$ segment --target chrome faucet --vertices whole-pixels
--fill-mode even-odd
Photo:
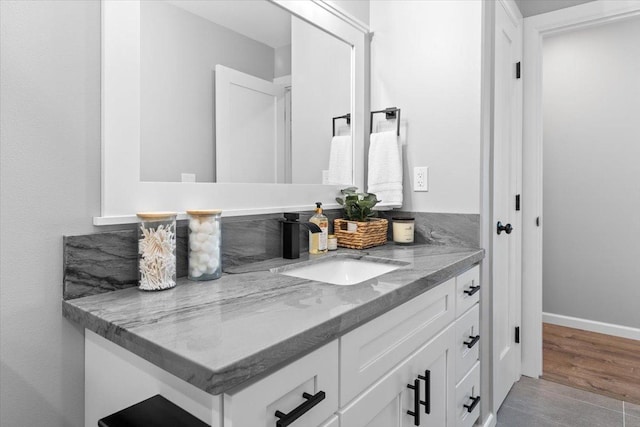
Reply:
[[[322,231],[318,225],[310,222],[299,222],[299,213],[293,212],[284,213],[284,218],[280,219],[283,224],[282,242],[283,254],[283,258],[288,259],[295,259],[299,258],[300,254],[299,240],[300,226],[302,225],[308,228],[311,233],[319,233]]]

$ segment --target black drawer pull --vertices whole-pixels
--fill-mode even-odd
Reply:
[[[425,414],[430,414],[431,412],[430,392],[431,386],[431,381],[430,370],[425,370],[425,376],[419,375],[418,378],[425,381],[425,400],[420,402],[425,408]]]
[[[470,398],[472,401],[471,405],[463,405],[464,409],[465,407],[469,413],[473,412],[473,411],[477,405],[480,401],[480,396],[475,396],[477,397],[470,397]]]
[[[473,336],[469,336],[470,339],[471,337],[471,341],[467,342],[466,340],[463,344],[465,344],[470,350],[480,339],[480,335],[476,335],[475,337]]]
[[[324,391],[320,391],[314,395],[303,393],[303,397],[307,400],[287,414],[277,410],[274,415],[280,419],[276,423],[276,427],[285,427],[291,424],[315,406],[323,400],[324,400],[326,396]]]
[[[419,427],[420,423],[420,399],[419,380],[415,379],[413,384],[407,384],[407,387],[412,390],[414,390],[414,410],[412,411],[407,410],[407,414],[414,417],[414,425]]]
[[[468,290],[462,291],[466,294],[470,296],[474,295],[476,293],[480,290],[480,285],[474,286],[472,285]]]

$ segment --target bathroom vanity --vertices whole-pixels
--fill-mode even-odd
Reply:
[[[403,247],[388,245],[366,251],[337,251],[355,257],[366,255],[403,264],[400,268],[355,285],[342,286],[293,277],[269,271],[290,261],[278,259],[243,266],[213,282],[179,282],[175,289],[150,294],[133,288],[80,298],[63,302],[63,314],[85,328],[85,426],[94,426],[99,418],[159,393],[212,426],[237,427],[290,425],[299,426],[471,426],[479,416],[479,262],[485,254],[479,249],[426,245]],[[321,262],[327,255],[309,261]]]

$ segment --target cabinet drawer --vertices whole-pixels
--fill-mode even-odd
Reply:
[[[480,407],[480,362],[476,362],[474,366],[458,384],[456,387],[455,395],[456,427],[471,427],[479,417]]]
[[[344,406],[370,385],[423,345],[439,331],[452,322],[455,317],[454,299],[455,289],[455,279],[451,279],[354,330],[341,337],[340,354],[341,371],[340,378],[340,405]]]
[[[317,427],[327,420],[338,408],[338,341],[336,340],[328,344],[238,392],[224,395],[224,427],[274,427],[278,419],[275,415],[276,411],[287,414],[307,402],[306,409],[312,402],[319,401],[295,421],[295,427]],[[303,397],[303,393],[317,398],[308,400]],[[325,399],[319,400],[322,391]]]
[[[443,331],[376,382],[348,405],[339,411],[341,427],[401,427],[417,425],[436,427],[453,427],[452,405],[455,390],[450,382],[453,368],[451,349],[454,339],[454,330],[452,326]],[[408,414],[407,411],[415,412],[417,408],[419,420],[415,415]],[[418,396],[415,389],[410,389],[408,385],[417,386]],[[415,398],[426,403],[416,405]]]
[[[456,316],[460,316],[464,313],[476,303],[479,301],[480,291],[480,283],[479,266],[477,265],[456,277]]]
[[[479,305],[475,304],[470,310],[466,312],[463,316],[456,320],[455,326],[456,334],[456,345],[455,349],[456,365],[456,383],[462,379],[465,374],[469,371],[479,358],[479,335]]]

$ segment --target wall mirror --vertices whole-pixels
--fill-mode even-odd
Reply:
[[[197,0],[103,0],[102,77],[103,128],[102,173],[102,213],[93,220],[96,225],[135,221],[135,211],[166,210],[181,212],[191,208],[214,207],[224,209],[226,216],[310,208],[319,200],[332,207],[336,191],[347,185],[364,185],[364,140],[368,94],[368,28],[324,1],[277,0],[217,1]],[[336,182],[328,167],[333,135],[343,135],[350,145],[349,177]],[[343,118],[349,113],[349,123]]]
[[[351,52],[352,46],[271,2],[260,0],[231,1],[173,0],[145,0],[140,3],[141,147],[140,181],[181,182],[183,174],[197,182],[322,184],[328,170],[330,142],[332,138],[332,118],[351,113]],[[345,119],[337,123],[337,133],[351,135]],[[350,185],[352,181],[335,183]]]

